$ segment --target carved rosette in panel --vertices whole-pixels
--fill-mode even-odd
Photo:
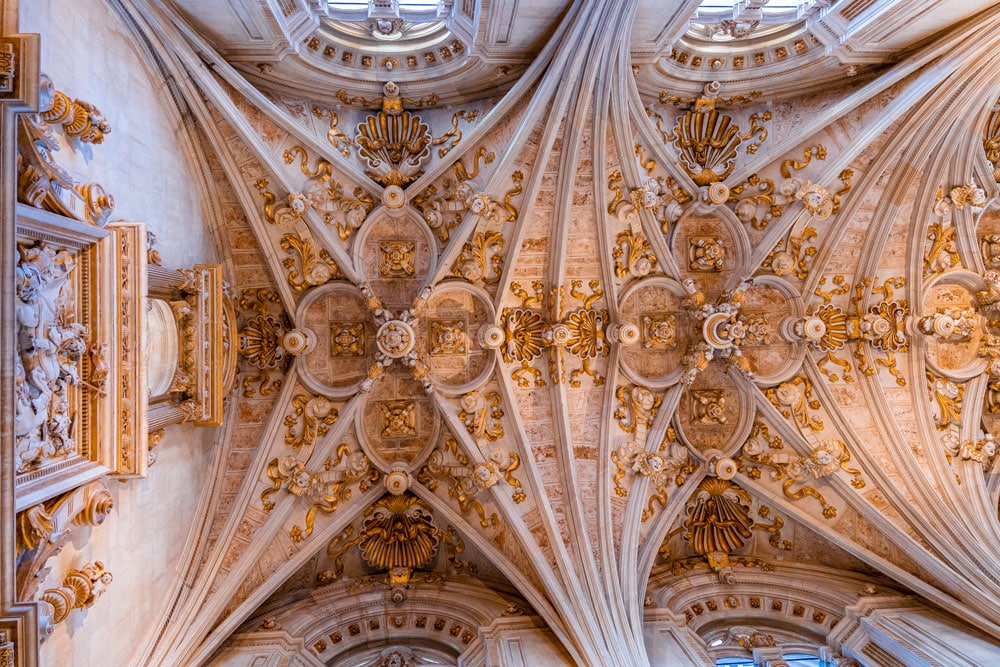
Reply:
[[[357,417],[357,428],[360,441],[370,459],[383,471],[390,470],[395,464],[411,472],[426,456],[428,451],[437,440],[437,434],[440,427],[440,419],[432,400],[423,387],[401,368],[391,367],[372,387],[369,395]]]
[[[672,251],[682,275],[693,280],[710,301],[717,299],[735,279],[740,268],[738,258],[745,257],[741,230],[723,220],[722,216],[730,212],[723,210],[706,211],[701,206],[690,207],[677,223],[672,242]]]
[[[745,396],[745,391],[739,386],[741,381],[731,373],[727,373],[723,364],[711,363],[681,395],[676,415],[679,437],[694,449],[704,454],[716,449],[729,456],[736,450],[749,433],[753,412],[752,402]]]
[[[650,278],[637,284],[626,292],[622,300],[621,313],[622,320],[638,326],[641,334],[636,345],[623,346],[620,357],[628,374],[636,380],[657,387],[663,387],[676,381],[682,371],[681,362],[690,341],[693,318],[682,305],[685,295],[683,287],[674,280],[666,278]]]
[[[486,294],[476,288],[463,284],[453,283],[438,287],[431,295],[423,312],[423,333],[425,340],[421,356],[427,361],[432,379],[446,391],[463,392],[470,390],[483,383],[493,366],[495,356],[491,350],[482,346],[477,339],[480,328],[494,321],[493,308]]]
[[[375,348],[375,323],[362,295],[354,287],[341,283],[334,283],[312,290],[300,304],[296,319],[301,327],[315,337],[315,345],[301,356],[297,363],[304,382],[315,391],[333,396],[345,396],[357,390],[357,386],[366,376]]]
[[[356,251],[359,255],[358,264],[374,292],[380,296],[388,309],[394,312],[408,308],[426,283],[432,269],[434,242],[424,224],[407,208],[402,215],[377,215],[370,219],[359,237]]]

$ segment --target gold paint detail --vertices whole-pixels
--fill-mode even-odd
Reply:
[[[358,124],[356,140],[360,155],[367,165],[366,175],[381,186],[394,185],[404,187],[416,180],[423,172],[423,164],[430,156],[429,146],[431,139],[428,126],[417,116],[407,111],[392,113],[384,110],[375,115],[368,116],[364,123]]]
[[[330,355],[336,357],[364,357],[367,349],[366,328],[365,321],[350,321],[346,322],[330,322]]]
[[[415,270],[415,245],[414,241],[396,240],[388,240],[379,242],[379,259],[378,268],[380,276],[388,278],[404,278],[413,277]]]
[[[987,158],[993,166],[993,175],[996,182],[1000,183],[1000,98],[994,104],[985,124],[983,136],[983,147]]]
[[[753,520],[750,514],[750,496],[745,490],[732,482],[713,477],[707,477],[699,484],[685,505],[687,516],[683,523],[683,536],[693,551],[706,558],[710,567],[716,570],[729,566],[729,554],[741,548],[752,535]]]
[[[339,502],[351,498],[351,484],[357,483],[360,491],[366,491],[380,476],[363,452],[353,452],[347,443],[338,445],[334,458],[324,461],[320,470],[315,472],[310,466],[318,439],[326,435],[338,417],[338,410],[325,398],[299,394],[292,398],[293,413],[285,416],[284,423],[287,429],[284,438],[285,443],[294,453],[272,459],[268,464],[266,474],[272,484],[261,493],[260,498],[265,512],[271,512],[276,502],[270,498],[282,488],[292,495],[314,501],[306,513],[304,532],[301,526],[295,524],[289,533],[295,543],[312,534],[316,511],[335,512]]]
[[[337,114],[330,110],[322,110],[317,107],[313,107],[312,112],[314,117],[318,119],[326,118],[330,118],[329,127],[327,134],[327,140],[334,149],[339,151],[345,157],[349,157],[351,152],[351,147],[354,143],[353,140],[341,131],[338,126],[339,119]]]
[[[441,529],[436,525],[430,506],[409,492],[398,495],[385,495],[365,510],[363,526],[356,536],[354,525],[349,525],[329,542],[326,554],[334,560],[334,567],[325,574],[325,581],[335,580],[343,574],[343,556],[352,548],[357,546],[361,556],[371,567],[388,573],[390,585],[404,585],[409,582],[414,570],[428,565],[436,554],[439,544],[445,544],[448,559],[455,568],[466,567],[465,563],[457,560],[457,556],[465,549],[464,544],[453,527]]]
[[[986,195],[984,190],[973,183],[951,188],[946,197],[943,192],[943,187],[938,190],[933,208],[934,221],[929,222],[925,238],[923,265],[925,276],[938,274],[958,266],[961,261],[956,242],[956,230],[953,220],[953,211],[969,207],[974,214],[982,211],[986,204]]]
[[[448,439],[443,446],[433,450],[426,464],[417,475],[417,479],[433,491],[437,489],[440,481],[448,482],[448,496],[456,501],[463,513],[475,511],[483,528],[500,526],[500,521],[496,513],[487,514],[481,503],[476,496],[503,480],[512,488],[512,500],[516,503],[522,503],[526,497],[520,481],[512,474],[520,467],[520,456],[502,447],[483,447],[484,459],[481,463],[473,464],[468,457],[459,450],[457,442],[453,439]]]
[[[612,255],[615,260],[615,275],[619,278],[625,278],[629,276],[640,278],[647,276],[656,266],[657,260],[648,242],[642,234],[635,234],[630,230],[626,230],[619,233],[616,237]]]
[[[859,371],[867,375],[874,375],[880,366],[886,368],[899,386],[906,386],[906,381],[896,366],[896,353],[909,351],[906,328],[909,317],[909,305],[906,299],[894,299],[894,290],[905,286],[904,277],[891,277],[879,284],[878,279],[862,278],[854,287],[850,301],[853,317],[839,307],[830,304],[835,296],[851,293],[851,287],[842,276],[833,276],[833,289],[825,290],[826,280],[825,275],[819,281],[814,293],[824,301],[822,306],[809,308],[806,315],[820,317],[829,328],[820,341],[809,343],[812,348],[824,351],[825,355],[816,361],[819,368],[833,383],[840,378],[825,366],[829,362],[843,369],[844,382],[853,382],[849,362],[833,353],[844,342],[857,342],[853,354]],[[869,361],[861,342],[867,343],[875,359]],[[866,308],[862,305],[866,298],[878,299]]]
[[[315,286],[322,285],[332,280],[343,276],[325,248],[317,248],[311,238],[305,238],[297,232],[283,234],[280,241],[281,248],[290,256],[282,260],[282,265],[289,270],[287,281],[294,291],[301,292]]]
[[[283,312],[278,312],[281,299],[277,292],[265,289],[244,289],[242,293],[238,305],[244,316],[245,324],[238,334],[240,356],[246,360],[256,371],[248,374],[242,379],[243,397],[252,398],[258,393],[262,396],[269,396],[282,387],[283,381],[281,377],[271,380],[271,372],[279,369],[288,358],[281,344],[282,339],[287,329],[287,323]]]
[[[613,477],[616,496],[627,497],[628,489],[622,485],[622,480],[627,474],[638,475],[649,479],[652,488],[648,502],[642,513],[642,521],[646,521],[653,516],[656,510],[665,506],[668,499],[668,489],[671,484],[681,486],[696,467],[687,450],[677,439],[675,431],[672,427],[668,427],[663,439],[654,452],[648,452],[645,448],[645,442],[640,443],[637,439],[626,441],[616,450],[611,452],[611,459],[617,469]]]
[[[642,346],[647,349],[675,349],[678,343],[677,338],[677,319],[675,314],[669,313],[647,313],[642,316],[642,335],[643,339]]]
[[[465,320],[451,319],[446,320],[432,319],[429,326],[429,351],[431,356],[464,355],[468,350],[468,338],[466,329],[467,325]]]
[[[952,432],[957,432],[961,424],[961,418],[962,400],[964,392],[964,385],[956,383],[946,378],[940,377],[929,370],[925,372],[927,384],[929,399],[935,406],[937,410],[934,419],[937,429]]]
[[[727,407],[727,401],[722,391],[716,390],[691,390],[691,417],[692,423],[700,425],[723,425],[728,422]]]
[[[492,442],[504,437],[504,429],[501,421],[504,416],[504,412],[501,407],[502,401],[499,392],[489,392],[485,394],[475,391],[466,394],[462,397],[459,418],[469,432],[479,443],[484,439]]]
[[[463,245],[462,253],[456,260],[452,270],[452,274],[472,282],[482,281],[485,285],[493,285],[500,281],[504,263],[502,252],[505,242],[501,233],[497,231],[475,232],[470,240]]]
[[[383,401],[378,403],[380,430],[381,438],[402,438],[415,437],[417,433],[417,406],[413,401],[401,400],[394,401]]]
[[[710,272],[723,271],[726,253],[722,239],[707,237],[691,237],[688,242],[689,246],[688,251],[689,269],[693,271]]]
[[[113,579],[112,572],[106,571],[100,560],[83,565],[80,569],[70,570],[63,579],[61,586],[44,590],[36,600],[40,603],[39,616],[39,634],[44,638],[50,635],[55,625],[65,620],[73,609],[84,609],[93,606],[99,597],[105,593]]]
[[[819,432],[823,430],[823,424],[822,419],[811,415],[809,410],[817,410],[821,407],[819,401],[814,398],[812,384],[807,378],[800,376],[778,386],[767,389],[765,393],[768,399],[784,417],[792,419],[800,429],[808,429],[813,432]]]
[[[768,541],[771,546],[786,551],[792,551],[793,545],[791,541],[782,539],[781,531],[785,524],[784,519],[776,514],[772,514],[770,508],[765,505],[761,505],[758,509],[758,516],[765,520],[770,519],[773,523],[767,524],[756,522],[752,528],[766,531],[768,534]]]
[[[744,444],[740,454],[736,459],[740,471],[753,479],[760,479],[762,466],[771,469],[770,478],[774,481],[781,481],[784,495],[793,501],[808,496],[820,503],[824,517],[831,519],[837,516],[837,508],[828,503],[821,493],[812,487],[803,485],[796,489],[791,488],[811,478],[817,479],[833,474],[839,468],[852,476],[851,485],[859,489],[866,486],[859,470],[849,468],[850,454],[842,441],[833,438],[817,441],[808,457],[799,456],[793,451],[787,450],[780,435],[771,436],[768,427],[760,422],[756,422],[751,436]]]
[[[461,140],[463,135],[461,131],[458,127],[460,119],[470,123],[474,122],[478,117],[478,110],[467,111],[465,110],[460,110],[452,116],[451,128],[441,136],[433,139],[431,143],[435,146],[441,146],[438,150],[438,157],[443,158],[454,148],[458,145]]]

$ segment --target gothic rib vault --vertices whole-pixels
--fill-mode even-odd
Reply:
[[[240,347],[234,388],[227,399],[211,475],[180,585],[134,657],[137,665],[249,664],[256,652],[308,664],[377,664],[398,644],[418,663],[521,664],[489,653],[491,637],[538,632],[551,660],[584,665],[702,664],[724,655],[755,655],[759,664],[781,664],[781,648],[820,655],[828,664],[888,665],[911,656],[939,665],[947,642],[913,638],[883,618],[916,617],[951,629],[986,656],[1000,642],[1000,478],[993,435],[1000,426],[1000,206],[996,202],[1000,163],[1000,9],[986,7],[952,25],[934,24],[888,53],[833,57],[821,31],[856,2],[819,3],[821,12],[754,47],[773,51],[759,75],[734,68],[738,44],[717,68],[692,74],[692,59],[723,58],[686,31],[697,3],[678,3],[660,16],[656,56],[642,53],[653,4],[598,0],[551,7],[533,48],[497,65],[458,36],[435,47],[441,69],[408,76],[404,62],[361,74],[342,56],[331,26],[300,31],[299,52],[274,59],[234,46],[192,2],[112,2],[155,60],[187,117],[209,180]],[[882,20],[901,22],[927,4],[901,2]]]

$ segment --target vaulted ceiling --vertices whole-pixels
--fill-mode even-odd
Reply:
[[[346,594],[388,607],[426,598],[455,630],[440,644],[457,653],[481,624],[501,614],[537,614],[578,664],[644,665],[643,615],[663,607],[707,638],[724,625],[726,610],[698,619],[687,611],[700,586],[732,586],[732,608],[747,616],[754,587],[785,572],[829,583],[803,627],[823,638],[850,583],[915,594],[987,634],[1000,632],[998,485],[991,432],[996,430],[994,303],[1000,299],[996,180],[984,143],[1000,87],[1000,13],[987,2],[820,2],[799,20],[742,40],[715,42],[689,27],[699,2],[454,2],[454,18],[390,47],[328,19],[316,2],[134,2],[121,7],[170,78],[173,96],[198,127],[241,328],[240,381],[228,404],[209,502],[199,520],[196,553],[150,661],[159,665],[205,661],[230,638],[279,623],[306,637],[343,637],[307,643],[320,661],[364,653],[366,636],[335,629],[328,607]],[[470,608],[450,612],[426,591],[437,586]]]

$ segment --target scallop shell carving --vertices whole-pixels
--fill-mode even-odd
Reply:
[[[431,139],[428,126],[420,118],[405,111],[394,116],[383,111],[367,118],[365,122],[359,124],[357,140],[360,155],[367,163],[366,174],[376,182],[386,187],[393,185],[403,187],[416,180],[422,173],[422,165],[430,156],[429,146]]]
[[[751,528],[753,521],[750,515],[750,497],[744,490],[731,482],[718,478],[709,477],[703,480],[692,496],[687,505],[688,518],[682,523],[685,530],[684,537],[696,553],[703,555],[719,552],[729,554],[741,548],[752,535]]]
[[[702,186],[722,181],[732,173],[737,155],[737,148],[742,140],[739,134],[739,127],[732,122],[732,118],[713,109],[707,112],[697,112],[689,111],[678,118],[674,133],[674,144],[678,148],[681,165],[696,184]]]

